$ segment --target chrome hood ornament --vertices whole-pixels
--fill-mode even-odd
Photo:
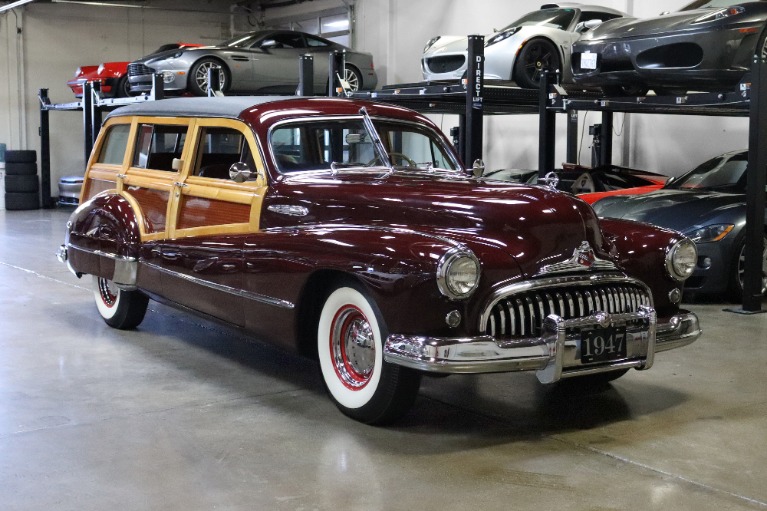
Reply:
[[[611,261],[604,259],[598,257],[588,241],[583,241],[573,252],[573,256],[564,261],[544,266],[540,271],[538,275],[543,275],[555,273],[583,272],[592,270],[596,271],[617,270],[617,266]]]

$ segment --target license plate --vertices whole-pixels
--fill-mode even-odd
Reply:
[[[582,330],[581,335],[581,362],[585,363],[602,362],[626,358],[626,326],[619,327],[598,327]]]
[[[585,52],[581,54],[581,68],[584,69],[595,70],[597,67],[597,54],[595,53]]]

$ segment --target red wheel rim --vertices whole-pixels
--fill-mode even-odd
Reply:
[[[114,307],[117,302],[117,293],[113,293],[109,285],[109,280],[102,278],[98,278],[98,286],[99,292],[102,302],[106,307],[110,308]]]
[[[348,304],[340,307],[333,319],[330,330],[329,346],[335,373],[344,386],[355,391],[363,389],[369,382],[373,374],[375,362],[375,338],[373,329],[364,313],[356,306]]]

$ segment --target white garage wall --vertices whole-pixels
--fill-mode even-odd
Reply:
[[[91,7],[80,5],[32,4],[0,16],[0,108],[0,140],[11,149],[39,149],[39,103],[37,95],[39,89],[48,87],[51,100],[57,104],[76,100],[66,84],[80,65],[97,65],[105,61],[128,61],[144,55],[165,43],[177,41],[211,43],[229,37],[229,14],[189,13],[129,8]],[[58,195],[56,184],[62,175],[82,174],[85,165],[82,112],[52,112],[50,116],[52,195]]]
[[[231,25],[240,30],[253,29],[253,20],[240,16],[233,19],[224,14],[184,13],[158,10],[117,8],[96,8],[78,5],[32,4],[0,16],[0,141],[13,149],[24,148],[39,149],[39,108],[36,90],[46,87],[55,103],[74,99],[65,83],[79,65],[99,63],[106,60],[129,60],[144,54],[164,43],[173,41],[214,42],[228,37]],[[424,43],[433,35],[487,33],[540,6],[541,2],[497,0],[357,0],[354,32],[355,48],[374,53],[380,84],[417,81],[421,79],[419,60]],[[707,157],[729,150],[746,146],[747,123],[746,119],[631,115],[623,127],[623,115],[616,114],[614,129],[622,135],[614,138],[615,162],[677,175]],[[487,167],[537,168],[538,156],[538,116],[487,116],[485,134]],[[53,194],[57,194],[55,184],[60,176],[82,172],[84,164],[81,116],[78,112],[51,113]],[[685,0],[604,0],[598,3],[642,16],[653,16],[664,10],[675,10],[685,4]],[[289,7],[265,10],[266,17],[276,18],[346,5],[344,0],[314,0]],[[558,116],[557,163],[565,159],[565,117]],[[458,122],[455,116],[435,116],[434,120],[447,131]],[[590,163],[590,137],[586,134],[581,144],[582,163]],[[585,124],[599,123],[599,113],[585,115]],[[208,0],[200,0],[198,4],[210,8],[214,4]]]

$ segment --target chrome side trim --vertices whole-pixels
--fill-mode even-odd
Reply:
[[[638,312],[619,314],[594,313],[590,317],[567,320],[555,315],[549,315],[544,321],[541,336],[502,340],[486,335],[456,338],[413,336],[394,334],[389,336],[384,345],[384,361],[426,372],[443,373],[475,373],[529,371],[536,371],[538,379],[543,383],[553,383],[565,378],[611,371],[628,367],[647,370],[653,364],[656,347],[657,320],[655,310],[649,307],[642,307]],[[627,325],[626,337],[627,347],[626,358],[612,361],[587,364],[581,362],[580,329],[602,323]],[[635,326],[639,319],[641,326]]]
[[[274,204],[268,206],[267,209],[272,212],[279,214],[290,216],[303,217],[309,214],[309,209],[303,206],[282,204]]]
[[[143,264],[153,269],[174,277],[188,281],[198,285],[237,296],[274,306],[287,309],[295,309],[295,304],[291,302],[232,287],[208,281],[189,275],[173,271],[153,263],[145,262],[144,260]]]

